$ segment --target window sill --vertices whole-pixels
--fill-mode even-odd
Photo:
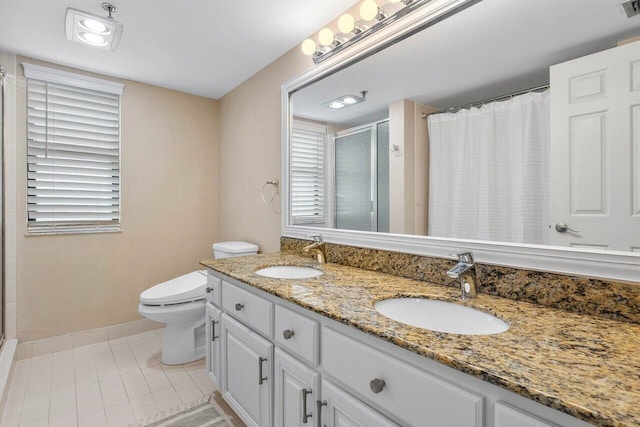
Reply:
[[[65,235],[92,234],[115,233],[122,233],[120,226],[113,226],[115,227],[93,228],[86,228],[80,227],[64,229],[63,228],[55,229],[51,228],[45,229],[28,229],[25,233],[25,237],[36,236]]]

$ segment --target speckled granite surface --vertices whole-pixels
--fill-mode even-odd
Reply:
[[[399,323],[377,313],[372,306],[375,301],[397,296],[422,296],[461,303],[458,289],[371,271],[333,264],[318,267],[325,273],[317,278],[301,280],[281,280],[264,278],[253,272],[261,267],[274,265],[314,265],[308,258],[286,253],[276,253],[237,258],[201,261],[203,265],[301,306],[389,341],[407,349],[586,421],[601,426],[640,426],[640,353],[638,349],[640,325],[570,312],[483,294],[465,304],[491,313],[509,322],[511,328],[502,334],[485,336],[468,336],[433,332]]]
[[[640,323],[640,283],[622,283],[575,276],[571,276],[490,265],[477,264],[478,292],[521,301],[525,301],[584,314],[595,315],[628,322]],[[446,276],[446,271],[455,265],[455,261],[372,249],[353,247],[327,243],[327,260],[339,264],[411,278],[448,286],[459,286],[456,282]],[[302,249],[309,241],[282,237],[281,248],[283,252],[303,254]]]

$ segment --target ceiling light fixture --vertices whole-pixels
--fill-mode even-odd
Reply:
[[[336,32],[330,28],[323,28],[318,34],[318,42],[312,39],[306,39],[302,44],[302,50],[305,55],[312,56],[314,63],[318,64],[360,40],[397,21],[401,18],[423,6],[430,8],[425,15],[428,19],[423,23],[421,28],[424,28],[449,16],[481,0],[387,0],[382,6],[378,4],[386,0],[362,0],[359,9],[360,19],[358,20],[349,14],[342,15],[337,21],[337,32],[341,34],[338,40],[335,36]]]
[[[121,38],[123,25],[113,19],[112,14],[118,11],[117,7],[109,3],[102,3],[102,8],[107,11],[109,16],[105,18],[72,8],[67,9],[65,20],[65,28],[66,36],[68,40],[82,43],[90,46],[112,51],[116,49]]]
[[[324,103],[322,105],[332,109],[340,109],[363,102],[366,100],[367,91],[361,91],[361,96],[351,95],[345,95],[335,98]]]

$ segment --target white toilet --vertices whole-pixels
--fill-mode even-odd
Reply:
[[[205,354],[205,298],[207,282],[207,275],[206,270],[198,270],[156,285],[141,293],[138,312],[148,319],[167,324],[163,336],[162,355],[161,360],[163,364],[172,365],[188,363],[203,358]],[[213,244],[214,258],[221,258],[252,255],[257,253],[259,246],[246,242],[232,241]]]

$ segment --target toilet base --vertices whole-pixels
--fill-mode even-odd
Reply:
[[[161,363],[167,365],[178,365],[188,363],[205,358],[205,322],[203,318],[199,325],[167,324],[163,335]]]

